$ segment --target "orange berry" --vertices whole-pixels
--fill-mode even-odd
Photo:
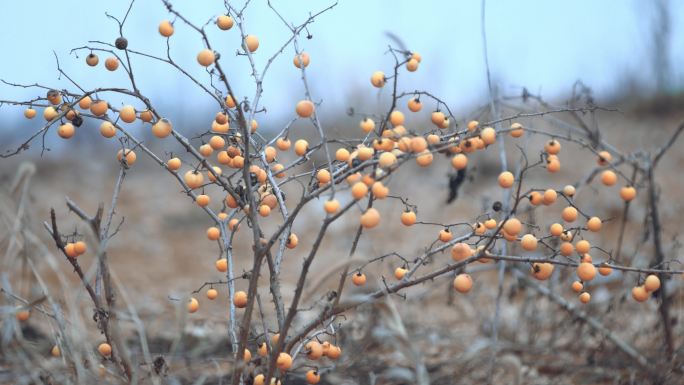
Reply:
[[[551,189],[548,189],[544,192],[543,197],[543,202],[545,205],[549,205],[553,204],[556,200],[557,198],[557,194],[555,190]]]
[[[600,151],[598,154],[598,158],[597,163],[601,166],[605,166],[609,164],[612,160],[612,155],[607,151]]]
[[[524,132],[524,130],[523,126],[519,123],[512,123],[511,128],[510,135],[515,138],[518,138],[522,136]]]
[[[220,259],[219,259],[215,262],[215,266],[218,272],[227,272],[228,268],[228,262],[226,258],[222,258]]]
[[[661,283],[659,277],[653,274],[649,274],[646,278],[644,282],[644,286],[643,286],[647,292],[653,292],[659,289],[661,285]]]
[[[399,280],[403,279],[406,274],[408,271],[408,270],[402,267],[397,267],[394,272],[394,275],[397,280]]]
[[[101,355],[105,357],[109,357],[111,355],[112,351],[112,346],[107,343],[101,343],[98,347],[98,351]]]
[[[534,263],[532,266],[531,271],[534,277],[538,280],[545,280],[549,278],[552,274],[554,269],[554,265],[550,263]]]
[[[259,45],[259,40],[256,36],[252,35],[247,35],[244,40],[244,44],[247,49],[252,53],[256,51],[258,49]]]
[[[161,35],[165,37],[170,37],[174,32],[174,28],[171,22],[167,20],[163,20],[159,25],[158,30]]]
[[[234,21],[232,17],[228,15],[221,15],[217,17],[216,23],[219,29],[224,30],[228,30],[232,28],[234,24]]]
[[[210,300],[214,300],[218,296],[218,292],[216,289],[210,288],[212,289],[208,289],[206,294],[208,299]]]
[[[575,244],[575,248],[577,252],[581,255],[585,254],[589,252],[591,247],[590,243],[586,240],[580,240]]]
[[[210,240],[214,241],[219,239],[220,235],[220,230],[216,227],[209,227],[207,230],[207,238]]]
[[[505,222],[503,226],[504,231],[509,234],[514,235],[515,235],[519,234],[522,229],[522,223],[516,218],[508,218]]]
[[[248,296],[246,292],[242,291],[236,291],[233,297],[233,304],[238,308],[244,308],[247,306],[248,300]]]
[[[442,242],[450,242],[453,237],[452,233],[448,230],[450,229],[444,229],[439,232],[439,240]]]
[[[473,284],[473,280],[469,274],[458,274],[455,278],[453,282],[454,289],[461,293],[468,293],[472,288]]]
[[[368,187],[365,183],[361,182],[357,182],[352,186],[352,190],[351,190],[353,198],[357,200],[359,200],[363,198],[367,195],[368,191]]]
[[[359,271],[360,272],[358,272],[352,276],[352,281],[355,286],[364,286],[366,282],[366,278],[365,274],[364,274]]]
[[[617,175],[611,170],[605,170],[601,175],[601,180],[604,185],[609,186],[613,186],[617,181]]]
[[[454,244],[451,250],[451,255],[453,260],[458,262],[466,259],[470,257],[473,253],[473,251],[469,245],[460,241],[459,243]]]
[[[294,64],[296,68],[302,68],[302,63],[304,67],[307,67],[310,63],[310,56],[309,54],[305,52],[300,52],[302,53],[294,55],[293,64]]]
[[[637,286],[632,289],[632,297],[638,302],[643,302],[649,299],[649,292],[646,290],[644,286]]]
[[[561,216],[564,221],[567,222],[574,222],[577,218],[578,213],[577,209],[571,206],[568,206],[562,210]]]
[[[626,186],[621,188],[620,192],[620,196],[623,200],[627,202],[633,200],[636,196],[636,190],[634,187],[630,186]]]
[[[310,384],[317,384],[320,380],[321,377],[317,370],[313,369],[306,371],[305,378],[307,383]]]
[[[412,226],[416,221],[416,214],[412,211],[408,210],[410,211],[404,211],[401,215],[401,222],[406,226]]]
[[[581,292],[583,288],[583,284],[579,281],[575,281],[572,283],[572,287],[573,291],[577,292],[577,293]]]
[[[324,208],[325,212],[329,214],[333,214],[336,213],[339,208],[340,205],[338,200],[334,199],[324,202]]]
[[[372,228],[377,226],[380,222],[380,215],[376,208],[370,208],[362,214],[360,220],[360,224],[365,228]]]
[[[584,292],[579,295],[579,299],[581,303],[586,304],[589,302],[590,302],[591,296],[588,292]]]
[[[201,65],[205,67],[207,67],[211,65],[215,62],[215,55],[213,51],[209,49],[202,49],[197,55],[197,62]]]
[[[587,282],[593,280],[596,275],[596,269],[591,263],[587,262],[581,262],[578,266],[576,271],[577,275],[583,282]]]
[[[292,359],[290,355],[284,352],[281,352],[278,357],[276,363],[276,365],[280,370],[285,371],[289,369],[291,367],[292,363]]]
[[[562,225],[558,223],[555,223],[550,226],[550,234],[554,236],[558,237],[562,234],[564,230]]]
[[[295,142],[295,152],[298,156],[302,156],[306,154],[308,150],[308,143],[306,140],[300,139]]]
[[[530,234],[525,234],[521,239],[520,243],[521,243],[522,248],[528,251],[532,251],[536,250],[538,242],[536,237],[534,235]]]
[[[451,162],[452,166],[453,167],[458,170],[461,170],[467,167],[468,159],[466,155],[462,154],[457,154],[452,158]]]
[[[602,226],[602,222],[600,218],[596,217],[591,217],[587,222],[586,226],[589,230],[593,232],[599,232]]]
[[[109,57],[105,60],[105,68],[110,71],[114,71],[118,69],[119,65],[119,61],[117,57],[113,56]]]
[[[313,115],[314,109],[314,103],[309,100],[302,100],[297,103],[295,110],[298,116],[302,118],[307,118]]]
[[[386,81],[384,73],[381,71],[375,71],[371,76],[370,80],[372,85],[377,88],[380,88],[384,86]]]
[[[504,171],[499,175],[498,180],[499,185],[503,188],[509,188],[513,186],[515,180],[513,175],[512,173],[508,171]]]

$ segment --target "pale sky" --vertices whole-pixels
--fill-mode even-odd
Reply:
[[[444,97],[455,110],[462,111],[481,103],[486,95],[486,82],[481,38],[480,1],[374,1],[340,0],[336,7],[322,16],[311,26],[312,40],[303,39],[301,45],[312,57],[308,72],[316,100],[324,99],[324,106],[344,108],[355,105],[352,95],[365,92],[372,96],[376,93],[367,80],[374,70],[390,71],[393,61],[385,52],[389,41],[384,32],[389,31],[401,37],[410,49],[421,53],[424,61],[416,73],[403,75],[402,85],[405,90],[426,89]],[[490,64],[493,77],[505,93],[515,94],[521,85],[550,97],[565,94],[577,79],[581,79],[600,95],[609,95],[618,89],[626,75],[635,74],[647,82],[653,79],[650,58],[650,34],[654,13],[651,2],[632,0],[584,0],[562,1],[532,0],[488,0],[487,5],[487,28]],[[124,72],[109,73],[101,66],[92,69],[84,64],[84,51],[77,60],[68,50],[94,40],[114,41],[118,34],[116,24],[104,16],[105,10],[118,17],[124,14],[128,1],[100,1],[64,0],[56,2],[20,1],[5,2],[0,18],[3,29],[0,46],[5,54],[0,64],[0,78],[21,83],[38,82],[63,88],[67,83],[58,79],[52,50],[59,55],[63,68],[85,87],[128,85]],[[143,92],[170,115],[208,108],[209,98],[171,68],[145,58],[136,57],[133,64]],[[274,64],[266,78],[263,102],[272,118],[292,113],[292,98],[300,99],[303,94],[298,72],[292,65],[293,49],[289,48]],[[158,22],[170,17],[160,0],[137,0],[125,29],[130,48],[161,55],[165,53],[165,40],[157,32]],[[255,56],[260,67],[287,37],[287,31],[262,0],[253,0],[246,14],[246,31],[260,37],[261,44]],[[253,88],[245,57],[234,55],[239,46],[239,32],[235,29],[223,32],[209,24],[208,28],[215,49],[223,54],[223,65],[239,94],[253,96]],[[208,77],[194,59],[196,54],[203,47],[198,35],[178,22],[172,41],[172,56],[191,73],[205,81]],[[673,84],[683,85],[684,41],[684,1],[670,1]],[[201,24],[224,11],[222,1],[176,1],[176,8],[196,23]],[[333,2],[325,0],[273,1],[287,19],[299,23],[312,11],[320,10]],[[0,98],[31,98],[39,92],[0,86]],[[0,116],[8,111],[3,107]]]

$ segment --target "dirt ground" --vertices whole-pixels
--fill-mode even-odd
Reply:
[[[472,266],[475,288],[468,296],[454,293],[448,276],[376,303],[365,305],[339,319],[343,358],[322,370],[324,384],[415,384],[426,378],[433,384],[473,384],[486,382],[493,366],[494,384],[634,384],[650,382],[637,365],[609,340],[510,273],[505,276],[499,316],[496,364],[492,366],[492,322],[498,289],[496,265]],[[226,287],[217,284],[220,296],[213,302],[194,292],[206,282],[219,281],[223,276],[213,268],[220,249],[205,236],[210,219],[190,202],[173,180],[143,157],[126,175],[116,217],[125,219],[118,234],[111,240],[108,254],[115,279],[127,295],[120,300],[123,329],[134,351],[138,351],[135,320],[128,306],[132,306],[143,324],[153,356],[165,356],[169,373],[186,379],[207,374],[207,383],[227,366],[229,346],[227,342],[228,298]],[[70,151],[67,156],[38,158],[38,148],[18,157],[0,160],[1,226],[9,230],[18,195],[7,191],[15,174],[25,161],[37,167],[29,186],[28,226],[46,247],[32,250],[15,260],[1,260],[3,286],[31,300],[42,295],[25,262],[29,259],[54,296],[79,308],[84,320],[83,339],[99,341],[88,296],[66,262],[60,258],[42,222],[49,220],[49,209],[55,207],[61,230],[90,234],[88,228],[66,209],[65,197],[71,198],[91,214],[102,201],[107,209],[118,167],[113,155],[95,145]],[[350,238],[356,229],[359,210],[348,214],[331,228],[312,267],[303,307],[312,306],[337,284],[338,272],[345,263],[356,264],[395,251],[411,260],[435,239],[441,227],[428,224],[406,229],[398,220],[403,206],[397,199],[378,202],[385,226],[364,233],[355,256],[349,260]],[[488,151],[472,156],[468,176],[455,203],[446,205],[449,160],[437,154],[434,166],[424,170],[412,164],[388,182],[393,195],[403,195],[418,206],[419,221],[439,223],[473,222],[475,217],[501,198],[501,190],[494,187],[500,166],[497,152]],[[656,298],[639,305],[629,295],[637,276],[615,273],[591,283],[592,302],[580,310],[597,319],[649,360],[662,363],[663,339]],[[684,112],[656,116],[625,111],[597,113],[602,137],[625,154],[638,150],[655,151],[684,119]],[[684,165],[684,139],[679,140],[662,161],[657,176],[667,258],[679,259],[679,228],[683,214],[681,169]],[[612,219],[590,241],[614,252],[623,207],[616,188],[603,188],[597,180],[578,189],[577,201],[586,213]],[[282,293],[289,304],[302,261],[322,220],[322,201],[308,209],[304,217],[293,225],[301,245],[285,254]],[[561,155],[562,171],[554,175],[538,169],[530,174],[525,186],[557,187],[586,178],[596,159],[571,143],[564,143]],[[652,240],[643,238],[647,210],[645,191],[641,191],[630,211],[622,257],[636,266],[647,266],[653,256]],[[682,364],[684,280],[670,281],[676,361]],[[399,261],[390,258],[366,271],[370,284],[362,289],[348,286],[343,302],[366,290],[381,287],[383,276],[390,280]],[[581,306],[569,286],[575,278],[571,269],[560,269],[545,286],[569,301],[574,308]],[[250,233],[245,225],[237,234],[233,249],[237,273],[250,270]],[[49,318],[36,312],[28,324],[43,336],[34,342],[49,351],[53,343]],[[532,216],[543,229],[556,220],[563,206],[557,203]],[[537,157],[547,137],[530,136],[518,142],[530,158]],[[200,300],[200,312],[186,316],[183,300],[193,294]],[[545,120],[520,119],[527,127],[563,130]],[[78,258],[87,274],[94,274],[92,253]],[[521,151],[508,139],[508,162],[515,165]],[[437,255],[427,270],[450,262],[449,252]],[[294,184],[285,190],[292,208],[300,189]],[[684,383],[681,373],[668,373],[666,384]],[[258,293],[270,305],[266,274]],[[0,256],[8,249],[7,238],[0,234]],[[286,383],[301,383],[300,375],[292,375]],[[52,268],[46,253],[53,254],[57,269]],[[274,228],[278,221],[269,218],[267,228]],[[237,289],[246,289],[246,281],[238,280]]]

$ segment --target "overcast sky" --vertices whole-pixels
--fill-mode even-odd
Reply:
[[[355,106],[350,96],[360,91],[376,95],[368,80],[374,70],[390,71],[392,60],[385,52],[389,41],[386,31],[402,37],[409,49],[420,52],[424,59],[418,72],[405,75],[402,83],[407,90],[428,89],[443,97],[459,112],[481,102],[487,93],[481,36],[480,1],[374,1],[340,0],[336,7],[318,18],[310,29],[314,39],[302,41],[302,47],[312,55],[309,74],[315,98],[324,100],[324,106]],[[654,78],[651,66],[651,33],[655,14],[651,2],[631,0],[583,0],[561,1],[533,0],[488,0],[486,23],[492,75],[505,93],[517,93],[520,86],[552,96],[565,93],[580,78],[600,95],[607,95],[618,89],[625,77],[633,73],[647,82]],[[105,17],[105,11],[122,17],[128,1],[100,1],[64,0],[51,2],[37,1],[5,1],[0,17],[0,46],[4,54],[0,64],[0,79],[25,83],[37,82],[63,87],[68,83],[57,80],[53,50],[57,53],[65,70],[85,87],[128,85],[123,72],[110,73],[101,66],[92,69],[84,64],[85,51],[77,58],[68,51],[92,40],[114,41],[118,33],[116,24]],[[133,64],[143,91],[171,114],[206,108],[210,100],[188,81],[163,64],[137,57]],[[125,29],[130,48],[161,55],[165,52],[165,40],[157,32],[158,22],[170,17],[160,0],[137,0]],[[271,117],[292,113],[292,104],[287,98],[300,98],[303,94],[298,72],[292,65],[293,48],[289,48],[274,64],[266,78],[264,103]],[[287,31],[262,0],[253,0],[246,14],[246,30],[262,39],[255,57],[261,67],[287,37]],[[253,95],[253,89],[245,57],[234,55],[239,46],[239,33],[235,29],[224,32],[210,25],[208,29],[215,48],[221,53],[230,78],[240,95]],[[203,46],[198,35],[178,22],[172,41],[172,56],[192,74],[208,80],[194,57]],[[671,65],[675,70],[671,81],[682,85],[684,53],[684,1],[670,1],[670,13],[672,18]],[[199,25],[224,11],[222,1],[197,0],[193,1],[175,1],[177,9]],[[274,4],[288,20],[299,23],[312,11],[320,10],[332,2],[325,0],[273,0]],[[0,98],[28,98],[38,95],[36,91],[0,88]]]

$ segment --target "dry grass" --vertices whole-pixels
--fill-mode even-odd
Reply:
[[[21,163],[19,159],[2,160],[0,170],[3,180],[0,190],[0,310],[0,383],[68,383],[75,373],[86,383],[122,381],[94,349],[102,339],[92,321],[92,305],[69,265],[58,255],[41,222],[48,219],[49,208],[55,206],[62,230],[88,234],[88,229],[66,210],[65,195],[91,212],[109,195],[115,175],[116,162],[87,162],[69,157]],[[129,174],[120,198],[118,213],[126,218],[122,230],[110,243],[109,253],[119,299],[121,333],[144,383],[220,383],[220,376],[230,371],[230,345],[227,338],[227,296],[222,286],[217,301],[201,300],[201,312],[188,316],[181,301],[204,283],[223,278],[214,268],[218,248],[204,237],[208,223],[178,190],[171,178],[157,177],[157,171],[142,160]],[[338,342],[345,352],[340,360],[322,370],[325,384],[471,384],[486,382],[491,369],[492,325],[497,289],[496,267],[484,264],[473,269],[477,287],[467,296],[454,294],[446,277],[411,289],[404,297],[396,295],[363,307],[339,320]],[[503,285],[503,300],[498,327],[498,355],[492,381],[502,384],[636,384],[650,381],[648,374],[598,332],[534,288],[538,284],[508,273]],[[312,268],[312,282],[307,286],[303,306],[315,308],[322,297],[336,286],[338,269],[349,262],[352,266],[394,250],[410,258],[433,240],[441,227],[426,225],[417,230],[401,227],[398,218],[402,208],[398,201],[386,201],[380,209],[388,224],[383,230],[372,230],[363,235],[356,257],[347,260],[349,237],[357,226],[355,212],[333,225]],[[419,220],[441,223],[468,222],[500,196],[491,187],[498,173],[498,161],[489,154],[475,154],[469,176],[455,204],[445,206],[448,161],[426,170],[407,170],[390,180],[391,193],[407,197],[419,207]],[[662,338],[656,300],[636,305],[628,295],[635,276],[615,273],[592,284],[592,302],[580,310],[599,321],[655,365],[662,362]],[[669,136],[671,129],[684,117],[602,113],[599,117],[604,138],[624,151],[654,148]],[[658,171],[667,255],[675,259],[679,253],[678,237],[683,215],[679,171],[684,163],[684,145],[676,144]],[[592,241],[609,250],[614,249],[621,204],[615,198],[616,190],[596,189],[595,182],[578,191],[584,210],[605,218],[614,218]],[[306,237],[318,228],[322,215],[313,207],[294,227],[302,246],[287,254],[282,272],[284,301],[289,304],[303,255],[313,241]],[[552,176],[542,171],[532,173],[526,184],[560,186],[583,178],[594,161],[569,144],[563,146],[563,172]],[[647,211],[641,201],[630,213],[624,255],[636,266],[646,266],[651,259],[652,245],[640,240]],[[682,366],[682,281],[671,282],[677,369]],[[382,284],[382,277],[389,278],[398,261],[389,259],[368,272],[370,285],[363,289],[349,287],[342,302]],[[574,276],[569,269],[561,269],[546,286],[557,296],[568,299],[574,308],[580,305],[569,288]],[[238,272],[247,271],[251,263],[248,234],[243,228],[233,244]],[[25,306],[24,299],[34,305],[30,321],[18,324],[14,317],[15,306]],[[50,349],[57,343],[74,358],[75,365],[68,368],[62,358],[50,358]],[[546,227],[561,208],[560,204],[539,216],[531,213],[531,220]],[[529,154],[538,150],[545,139],[533,137],[520,143]],[[94,275],[94,263],[87,254],[79,260],[88,276]],[[666,373],[665,383],[676,384],[681,378],[681,372]],[[266,275],[259,290],[262,300],[269,301]],[[509,161],[517,161],[519,152],[512,144],[508,149]],[[292,374],[286,384],[303,383],[300,375]],[[445,253],[430,262],[436,266],[449,258]],[[285,194],[296,198],[299,187],[292,185]],[[97,378],[100,365],[108,372],[104,380]],[[300,323],[314,312],[303,312],[296,321]],[[544,123],[529,121],[531,127]]]

